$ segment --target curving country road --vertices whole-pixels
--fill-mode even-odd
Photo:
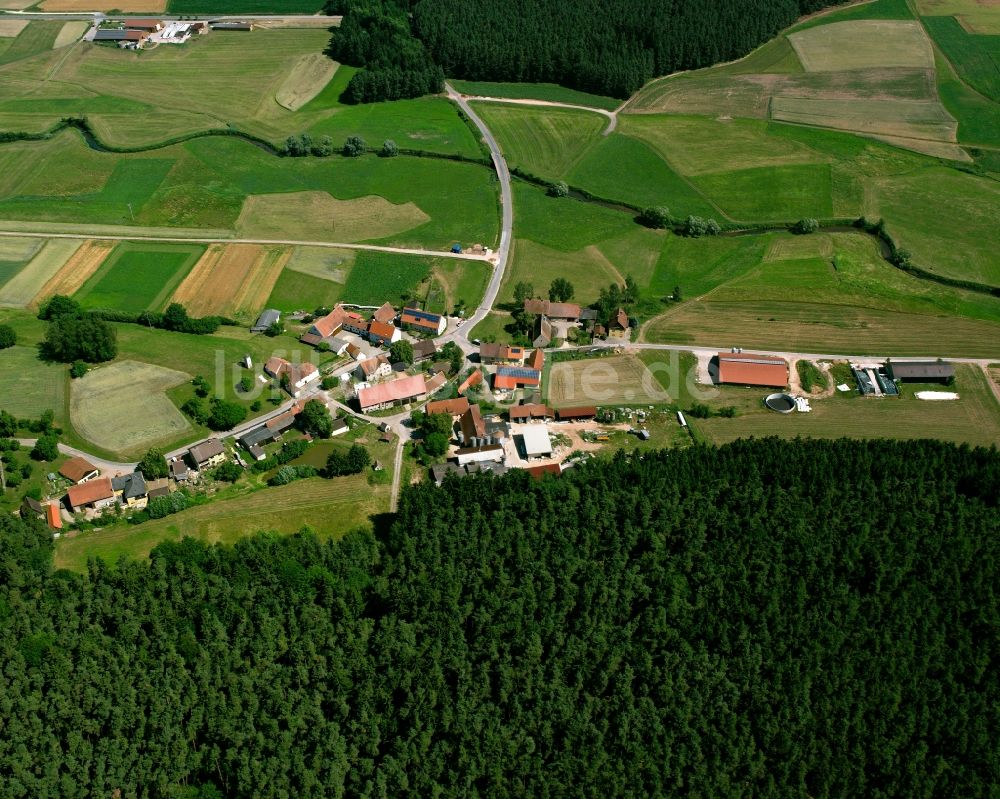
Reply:
[[[496,300],[508,261],[513,239],[513,203],[510,173],[499,144],[490,130],[465,99],[451,85],[446,83],[445,87],[449,97],[477,127],[489,149],[500,184],[501,198],[501,232],[499,245],[495,257],[494,271],[482,301],[475,312],[453,336],[444,338],[453,340],[467,351],[469,347],[468,332],[488,315]]]
[[[547,107],[586,111],[599,114],[608,118],[608,125],[601,134],[607,136],[615,130],[617,125],[617,110],[611,111],[591,106],[526,98],[506,98],[489,96],[469,95],[462,95],[463,99],[470,101],[520,105],[540,107]]]

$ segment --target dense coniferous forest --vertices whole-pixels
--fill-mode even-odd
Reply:
[[[553,82],[576,89],[625,99],[653,77],[742,57],[802,15],[836,3],[829,0],[667,0],[653,4],[645,0],[481,0],[331,0],[330,11],[345,14],[342,27],[334,32],[331,55],[351,65],[368,66],[372,75],[358,74],[345,95],[354,102],[414,95],[419,87],[431,85],[438,73],[429,72],[432,61],[450,77],[490,81]]]
[[[51,545],[44,529],[6,516],[0,524],[0,795],[10,797],[176,797],[455,797],[490,796],[910,797],[991,795],[1000,769],[998,551],[1000,547],[1000,453],[929,442],[761,442],[618,457],[536,482],[523,472],[410,488],[392,525],[322,544],[313,535],[254,537],[227,549],[187,541],[160,545],[147,563],[93,564],[86,576],[51,571]]]

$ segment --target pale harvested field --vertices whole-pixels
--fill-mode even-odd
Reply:
[[[547,398],[549,405],[557,408],[581,405],[618,405],[630,403],[662,403],[670,401],[670,396],[663,388],[652,372],[637,357],[627,355],[584,360],[560,362],[553,365],[548,375]],[[663,380],[669,373],[670,354],[666,352],[660,376]]]
[[[190,429],[190,424],[165,394],[166,390],[192,379],[190,374],[136,361],[121,361],[94,369],[72,383],[70,414],[73,425],[81,436],[106,450],[124,456],[141,456],[151,445],[173,441]]]
[[[88,240],[73,253],[68,258],[49,280],[44,283],[34,298],[33,304],[37,305],[45,299],[56,294],[71,296],[77,292],[98,269],[116,246],[115,242],[95,240]]]
[[[291,257],[286,265],[287,269],[344,285],[355,260],[355,251],[300,246],[295,248]]]
[[[823,25],[790,34],[788,38],[807,72],[833,71],[890,67],[934,69],[933,50],[922,26],[917,21],[877,20],[857,20]]]
[[[40,6],[40,10],[48,12],[111,11],[126,13],[161,12],[166,10],[167,0],[44,0]]]
[[[869,100],[937,100],[935,72],[930,69],[873,69],[786,74],[770,73],[732,75],[712,72],[680,75],[660,81],[645,88],[627,108],[627,113],[666,113],[761,118],[768,118],[772,97],[784,97],[844,100],[864,99]]]
[[[379,196],[370,196],[349,200],[338,200],[320,190],[279,194],[252,195],[247,198],[236,224],[237,235],[285,240],[289,239],[328,240],[349,243],[381,238],[404,232],[427,222],[431,218],[413,203],[395,205]]]
[[[288,250],[247,244],[212,244],[171,297],[171,301],[183,304],[193,316],[201,316],[214,314],[232,316],[258,311],[268,297],[290,254]]]
[[[90,28],[90,23],[83,21],[68,21],[63,26],[53,44],[53,49],[57,49],[71,44],[81,38],[86,31]]]
[[[774,97],[771,103],[771,117],[776,120],[869,134],[876,134],[899,137],[930,139],[951,142],[956,141],[957,123],[938,101],[927,101],[892,99],[869,100],[863,99],[825,99]]]
[[[29,24],[29,20],[15,19],[8,19],[0,18],[0,38],[13,38],[18,36],[25,27]]]
[[[871,138],[905,149],[938,158],[968,163],[972,163],[974,159],[960,146],[954,143],[894,136],[876,135],[870,135]]]
[[[26,266],[0,289],[0,306],[9,307],[27,307],[35,301],[45,285],[53,278],[81,247],[81,243],[76,240],[57,239],[45,241],[43,246]],[[36,238],[35,242],[44,242]]]
[[[291,111],[296,111],[316,96],[327,85],[340,65],[322,53],[311,53],[300,57],[275,94],[275,99],[278,104]]]
[[[975,34],[1000,35],[1000,2],[996,0],[917,0],[917,9],[921,16],[954,16],[967,31]]]
[[[29,261],[41,248],[45,240],[34,237],[0,237],[0,261]]]

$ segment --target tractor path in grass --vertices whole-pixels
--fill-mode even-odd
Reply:
[[[507,98],[490,96],[470,95],[461,95],[464,100],[474,102],[481,102],[557,108],[586,111],[600,114],[608,119],[607,127],[603,130],[602,135],[607,136],[617,128],[617,117],[618,109],[610,111],[592,106],[580,105],[567,103],[526,98]]]

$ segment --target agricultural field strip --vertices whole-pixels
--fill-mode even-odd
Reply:
[[[891,355],[814,353],[766,350],[754,347],[752,352],[763,355],[778,357],[786,359],[807,360],[866,361],[864,362],[882,361],[892,358],[898,361],[935,361],[942,356],[934,355],[910,355],[899,357]],[[580,349],[604,348],[611,349],[623,348],[625,352],[632,350],[657,350],[681,352],[690,352],[698,350],[726,351],[729,345],[687,343],[674,345],[670,344],[632,343],[625,345],[618,343],[602,345],[588,345]],[[951,362],[978,365],[986,369],[990,363],[996,362],[996,358],[953,357],[944,356],[943,360]],[[554,348],[546,352],[558,352]]]
[[[480,102],[519,105],[525,106],[559,108],[593,112],[606,117],[609,121],[608,125],[602,133],[605,137],[613,132],[617,125],[617,110],[611,111],[595,107],[551,101],[538,100],[523,98],[506,98],[489,96],[463,95],[464,100],[471,102]]]
[[[172,243],[223,244],[247,244],[281,246],[301,246],[372,251],[477,261],[491,261],[490,256],[483,254],[463,253],[351,243],[243,238],[169,237],[171,236],[110,235],[87,233],[55,233],[0,231],[0,237],[56,239],[74,239],[78,240],[97,239],[117,241]]]

